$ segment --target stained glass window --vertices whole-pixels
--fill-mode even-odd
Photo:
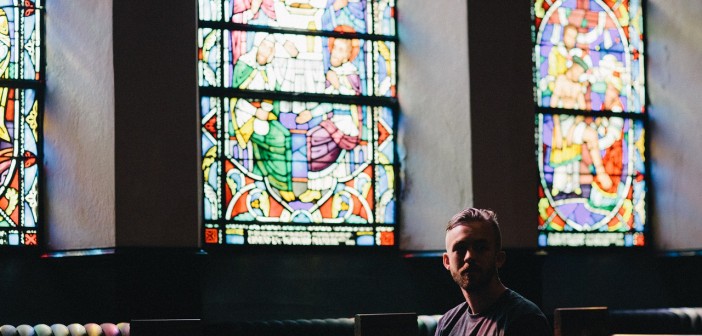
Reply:
[[[533,33],[534,86],[536,113],[536,137],[540,184],[538,199],[539,221],[539,246],[581,247],[586,246],[645,246],[648,232],[646,210],[647,173],[646,164],[646,131],[647,119],[645,93],[644,41],[643,10],[641,0],[534,0],[532,9]]]
[[[0,0],[0,246],[26,246],[38,244],[40,172],[41,150],[41,126],[43,83],[42,4],[40,0]]]
[[[203,187],[204,242],[206,246],[231,245],[355,245],[372,246],[395,245],[396,164],[395,157],[395,119],[397,115],[395,5],[394,0],[200,0],[198,37]]]

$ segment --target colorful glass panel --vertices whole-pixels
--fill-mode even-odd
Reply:
[[[574,0],[560,1],[536,0],[534,6],[535,47],[534,51],[535,69],[536,103],[541,107],[602,111],[607,110],[617,112],[623,111],[641,113],[645,111],[645,90],[643,28],[641,0],[618,1],[598,0]]]
[[[223,11],[222,4],[220,0],[199,0],[199,8],[198,12],[199,16],[199,20],[204,21],[218,21],[222,20],[222,15]]]
[[[394,97],[396,89],[396,60],[395,43],[388,41],[377,41],[372,43],[364,39],[307,35],[270,33],[263,31],[247,31],[200,28],[199,33],[199,77],[201,86],[234,88],[244,90],[257,90],[334,95],[352,95],[385,96]],[[259,83],[253,80],[258,72],[265,72],[265,83]]]
[[[394,97],[396,96],[396,70],[395,47],[395,43],[387,41],[378,41],[374,43],[376,53],[373,54],[374,58],[375,72],[374,70],[375,82],[375,95],[379,96]]]
[[[394,185],[393,160],[394,136],[391,110],[387,108],[335,103],[277,101],[241,98],[223,98],[203,97],[201,102],[203,133],[202,149],[206,202],[206,219],[217,219],[220,190],[217,169],[224,168],[221,174],[226,180],[224,184],[224,218],[240,221],[285,221],[305,223],[338,223],[342,219],[364,224],[382,222],[394,216],[393,210],[379,222],[372,210],[381,197],[385,205],[394,203]],[[265,195],[266,200],[257,202],[259,210],[249,213],[249,207],[235,206],[251,194]],[[224,121],[222,142],[218,140],[220,131],[218,120]],[[223,159],[218,159],[219,144],[224,147]],[[379,165],[377,177],[373,167]],[[331,210],[330,205],[344,210]],[[302,110],[296,113],[291,111],[298,108]],[[271,216],[272,207],[276,209]]]
[[[395,119],[396,104],[395,5],[393,0],[351,0],[344,2],[325,0],[200,0],[200,26],[198,32],[199,70],[204,196],[204,242],[213,245],[339,245],[378,246],[395,245]]]
[[[224,86],[242,89],[265,90],[320,94],[368,95],[368,72],[366,58],[370,51],[369,44],[364,40],[289,34],[271,34],[264,32],[225,31],[225,48]],[[269,85],[258,87],[247,78],[251,68],[258,69],[266,68]]]
[[[396,35],[396,15],[395,0],[382,0],[374,2],[374,33],[379,35],[394,36]]]
[[[38,245],[40,160],[41,125],[41,101],[38,94],[42,77],[41,28],[41,5],[39,1],[0,0],[0,246],[21,246]]]
[[[538,207],[539,211],[539,246],[585,247],[606,246],[645,246],[647,233],[646,198],[647,186],[645,128],[645,86],[643,32],[643,15],[640,0],[619,1],[599,0],[535,0],[532,7],[534,36],[534,87],[537,116],[536,140],[540,178]]]
[[[395,195],[393,111],[389,108],[337,103],[279,101],[231,97],[201,97],[203,174],[205,182],[205,210],[206,236],[220,244],[267,244],[308,242],[315,245],[333,244],[376,245],[375,235],[383,237],[384,244],[393,241],[393,226],[384,227],[382,235],[377,224],[394,224]],[[301,232],[296,226],[269,226],[262,230],[260,223],[314,224]],[[223,224],[213,223],[220,219]],[[328,232],[343,229],[343,232]]]
[[[543,114],[539,116],[539,170],[541,178],[539,207],[541,236],[540,244],[544,246],[629,246],[642,244],[646,214],[645,205],[645,165],[644,130],[642,121],[618,117],[596,117],[560,114],[553,115]]]
[[[202,166],[204,185],[204,202],[203,206],[204,218],[207,220],[216,220],[221,218],[221,164],[218,159],[221,155],[220,134],[221,99],[210,97],[202,97],[200,109],[201,113],[202,137],[201,142]]]
[[[0,78],[5,79],[17,79],[40,80],[40,71],[41,47],[40,15],[36,15],[40,11],[33,1],[1,0],[0,5],[0,67],[1,71]]]
[[[215,87],[222,86],[222,56],[221,49],[222,43],[221,30],[206,28],[202,28],[198,30],[198,60],[199,86],[204,87]]]
[[[334,1],[326,0],[300,0],[296,1],[280,0],[226,0],[224,4],[225,15],[224,20],[228,22],[247,25],[272,27],[281,29],[311,31],[334,31],[341,26],[351,27],[355,33],[372,33],[372,20],[370,19],[371,11],[367,0]]]

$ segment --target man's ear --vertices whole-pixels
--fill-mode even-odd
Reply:
[[[506,252],[502,250],[498,252],[496,256],[496,262],[497,268],[501,268],[505,262],[506,260]]]
[[[450,270],[450,265],[448,253],[443,253],[443,263],[444,267],[448,270]]]

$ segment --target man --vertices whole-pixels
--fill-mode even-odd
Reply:
[[[551,329],[545,316],[536,305],[503,285],[498,277],[498,270],[505,262],[505,252],[501,250],[501,235],[495,213],[489,210],[468,208],[455,215],[448,223],[446,234],[446,251],[443,255],[443,264],[460,288],[466,301],[448,311],[439,321],[435,336],[494,335],[551,335]]]

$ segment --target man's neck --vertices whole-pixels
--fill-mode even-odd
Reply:
[[[477,314],[485,312],[494,305],[499,298],[507,289],[501,282],[499,279],[494,279],[487,287],[470,291],[462,290],[472,314]]]

